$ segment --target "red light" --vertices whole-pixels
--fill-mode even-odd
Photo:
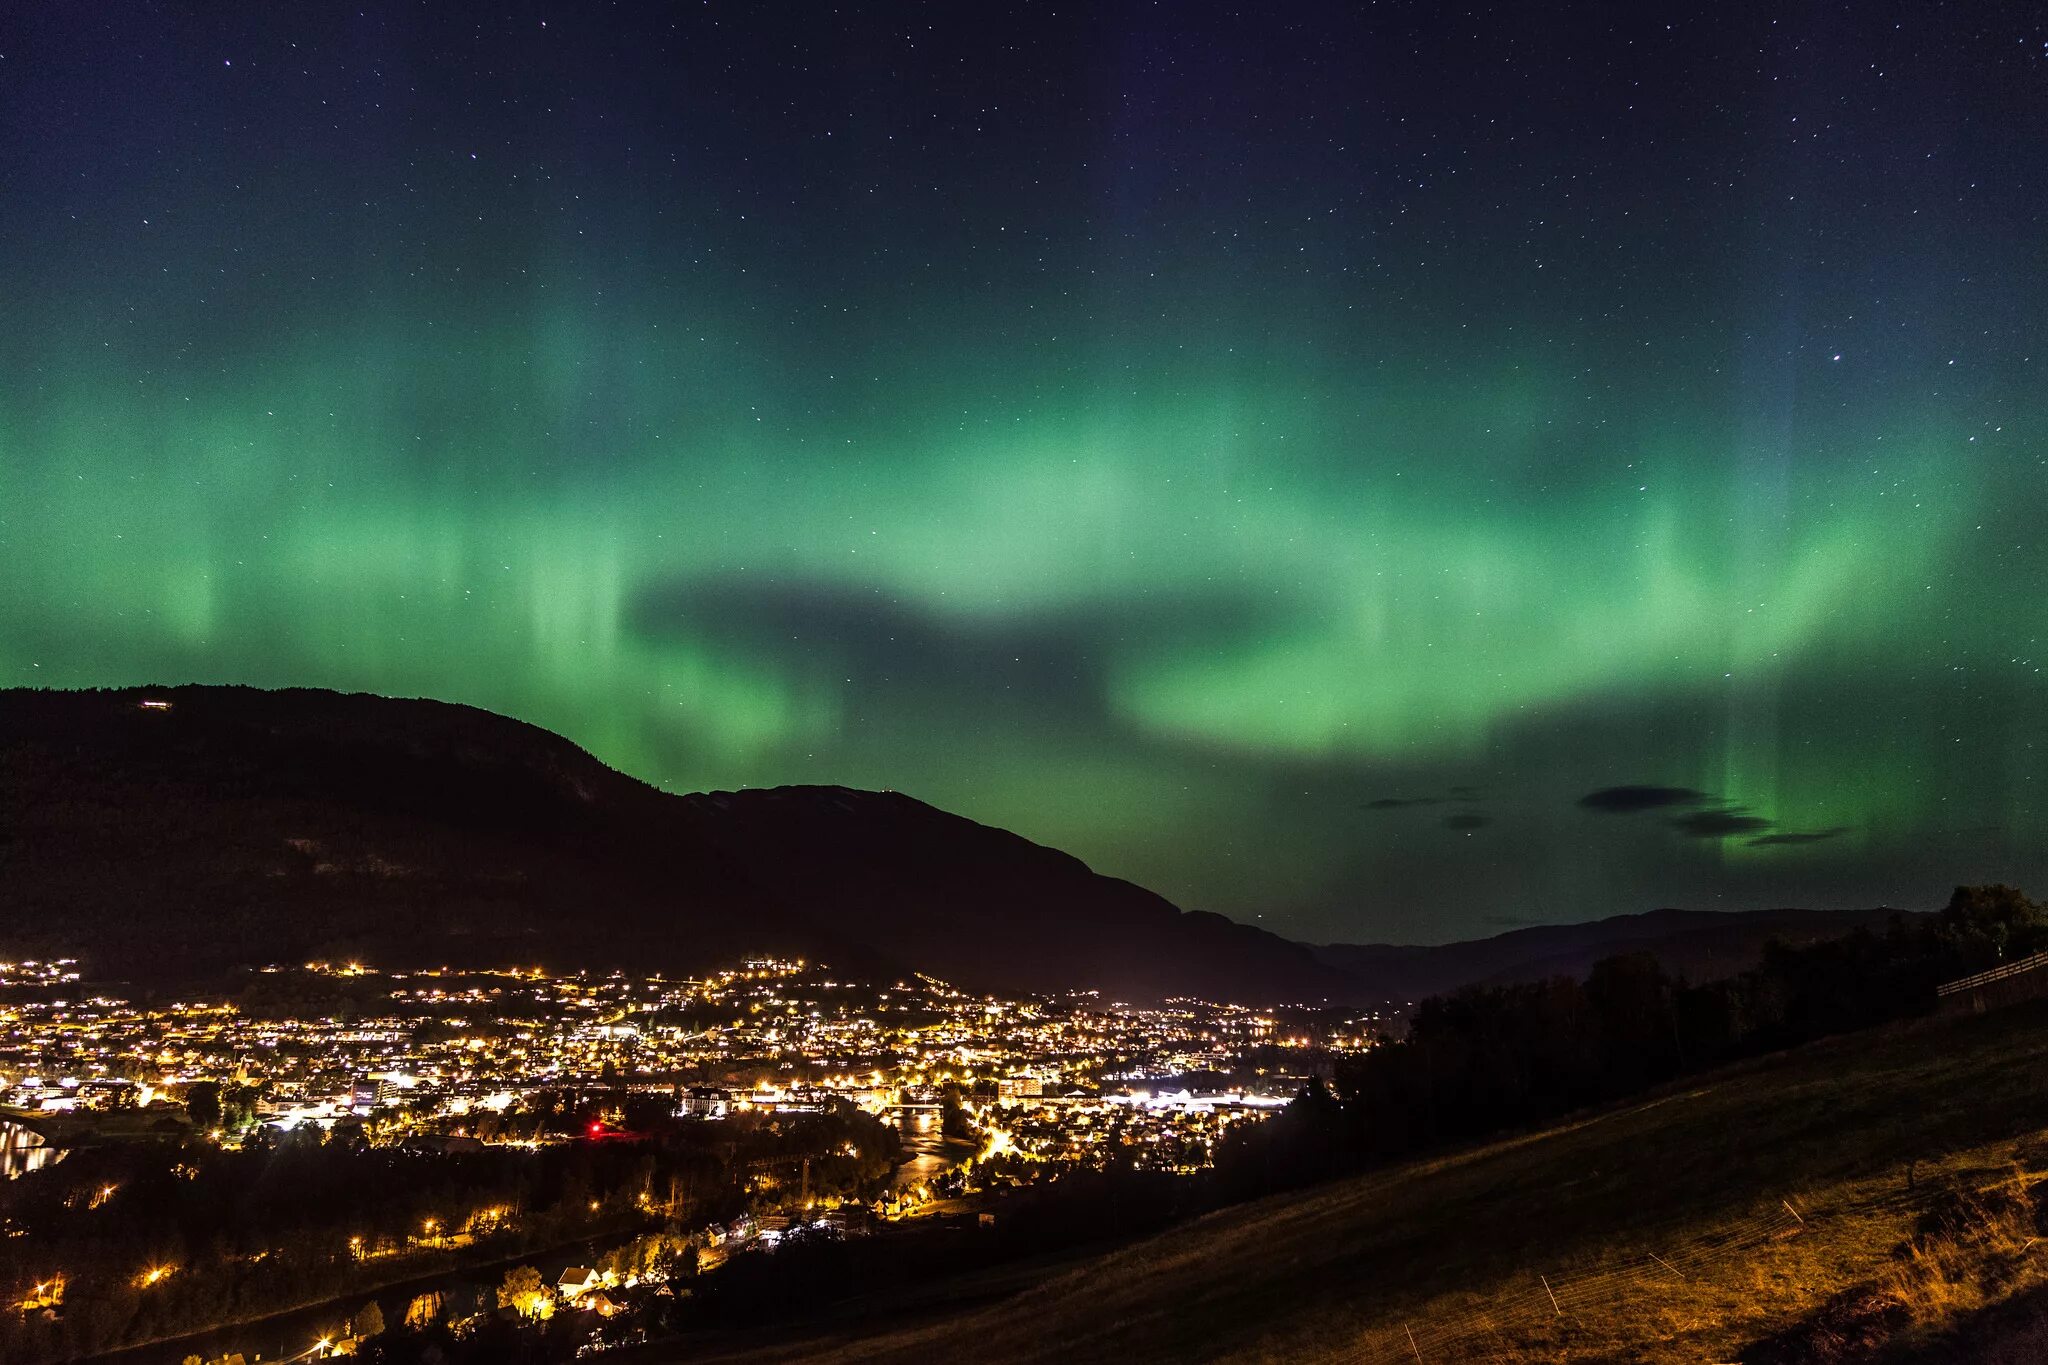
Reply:
[[[588,1130],[591,1136],[595,1137],[601,1134],[602,1126],[600,1122],[592,1122],[589,1126]]]

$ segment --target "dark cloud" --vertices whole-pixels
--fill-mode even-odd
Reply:
[[[1492,816],[1474,812],[1467,812],[1447,816],[1443,822],[1445,827],[1452,830],[1469,831],[1486,827],[1492,823]]]
[[[1691,812],[1671,818],[1667,823],[1689,837],[1703,839],[1720,839],[1755,833],[1770,829],[1774,821],[1750,814],[1740,807],[1718,807]]]
[[[1775,846],[1811,844],[1830,840],[1850,832],[1853,827],[1844,826],[1815,831],[1786,831],[1764,835],[1748,840],[1749,846]]]
[[[1577,804],[1583,808],[1609,814],[1627,814],[1685,806],[1701,807],[1666,819],[1665,824],[1688,837],[1698,839],[1725,839],[1746,836],[1749,846],[1792,846],[1824,842],[1849,832],[1849,826],[1813,831],[1783,831],[1770,833],[1776,822],[1693,788],[1644,784],[1630,784],[1599,789],[1580,798]]]
[[[948,615],[899,594],[814,580],[731,575],[709,579],[663,580],[636,593],[629,620],[643,637],[717,642],[751,656],[830,675],[866,692],[885,689],[893,696],[1002,696],[1011,703],[1027,701],[1064,715],[1074,727],[1107,724],[1105,661],[1114,646],[1156,640],[1205,642],[1238,639],[1260,627],[1260,601],[1227,593],[1147,594],[1122,604],[984,617]]]
[[[1577,804],[1583,808],[1607,814],[1627,814],[1675,806],[1699,804],[1709,799],[1706,793],[1691,788],[1640,784],[1629,784],[1598,789],[1579,798]]]

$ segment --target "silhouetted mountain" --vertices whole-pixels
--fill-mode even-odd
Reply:
[[[0,932],[9,948],[83,951],[105,975],[160,982],[245,964],[362,955],[383,964],[616,966],[688,970],[767,951],[804,955],[856,970],[930,973],[974,990],[1094,989],[1131,999],[1183,993],[1260,1002],[1347,994],[1348,980],[1300,945],[1215,915],[1184,913],[1151,892],[1092,872],[1075,858],[894,794],[811,787],[675,797],[607,768],[560,736],[470,707],[317,691],[179,687],[78,692],[0,691]]]
[[[1276,1001],[1347,997],[1352,983],[1301,945],[1212,913],[1185,912],[1140,886],[1093,873],[1077,858],[892,793],[816,787],[789,787],[684,797],[700,835],[740,860],[758,885],[785,904],[828,908],[833,921],[894,960],[958,983],[1005,979],[1101,987],[1107,990]]]
[[[1483,939],[1435,946],[1332,944],[1316,948],[1319,958],[1353,977],[1363,997],[1400,1002],[1416,1001],[1473,984],[1505,984],[1560,976],[1584,978],[1597,960],[1623,954],[1650,953],[1670,972],[1697,983],[1731,976],[1756,965],[1769,940],[1800,944],[1846,935],[1861,927],[1882,928],[1899,911],[1886,908],[1862,910],[1773,909],[1723,912],[1669,908],[1577,924],[1534,926]]]
[[[83,951],[107,975],[159,982],[254,963],[360,954],[382,963],[624,965],[688,971],[767,951],[800,954],[871,973],[926,972],[977,990],[1095,989],[1133,1000],[1182,993],[1247,1000],[1412,1000],[1467,984],[1584,974],[1599,957],[1644,950],[1697,981],[1750,967],[1770,937],[1807,942],[1883,921],[1892,911],[1658,911],[1585,924],[1526,928],[1485,940],[1430,947],[1340,944],[1311,949],[1216,915],[1189,912],[1062,853],[894,794],[815,786],[673,796],[612,770],[554,733],[470,707],[306,690],[182,687],[78,692],[0,691],[0,948]]]

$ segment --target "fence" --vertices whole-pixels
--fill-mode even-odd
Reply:
[[[1937,986],[1937,996],[1944,998],[1980,988],[2048,966],[2048,950],[1975,974]]]

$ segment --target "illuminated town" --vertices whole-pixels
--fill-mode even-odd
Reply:
[[[1015,1000],[970,994],[921,975],[877,984],[847,980],[825,965],[765,958],[694,978],[548,972],[538,969],[381,971],[357,962],[319,962],[253,971],[232,995],[137,1003],[66,960],[0,964],[0,1159],[9,1178],[76,1163],[66,1205],[77,1218],[120,1207],[122,1177],[83,1187],[86,1166],[121,1151],[250,1153],[290,1144],[353,1161],[402,1156],[414,1171],[496,1153],[723,1152],[713,1179],[680,1157],[660,1172],[649,1164],[575,1202],[494,1186],[467,1202],[440,1195],[342,1219],[325,1254],[355,1286],[571,1235],[609,1242],[611,1253],[586,1286],[506,1289],[522,1319],[542,1319],[576,1300],[611,1311],[659,1277],[647,1273],[664,1246],[702,1272],[812,1226],[842,1236],[998,1218],[1008,1197],[1077,1172],[1131,1171],[1190,1178],[1207,1171],[1229,1131],[1283,1105],[1338,1056],[1371,1046],[1377,1018],[1351,1010],[1255,1009],[1180,999],[1143,1007],[1081,994]],[[61,1320],[79,1301],[61,1268],[28,1268],[26,1283],[6,1286],[23,1317]],[[172,1254],[140,1250],[121,1287],[142,1300],[184,1269]],[[263,1245],[245,1254],[257,1262],[288,1249]]]

